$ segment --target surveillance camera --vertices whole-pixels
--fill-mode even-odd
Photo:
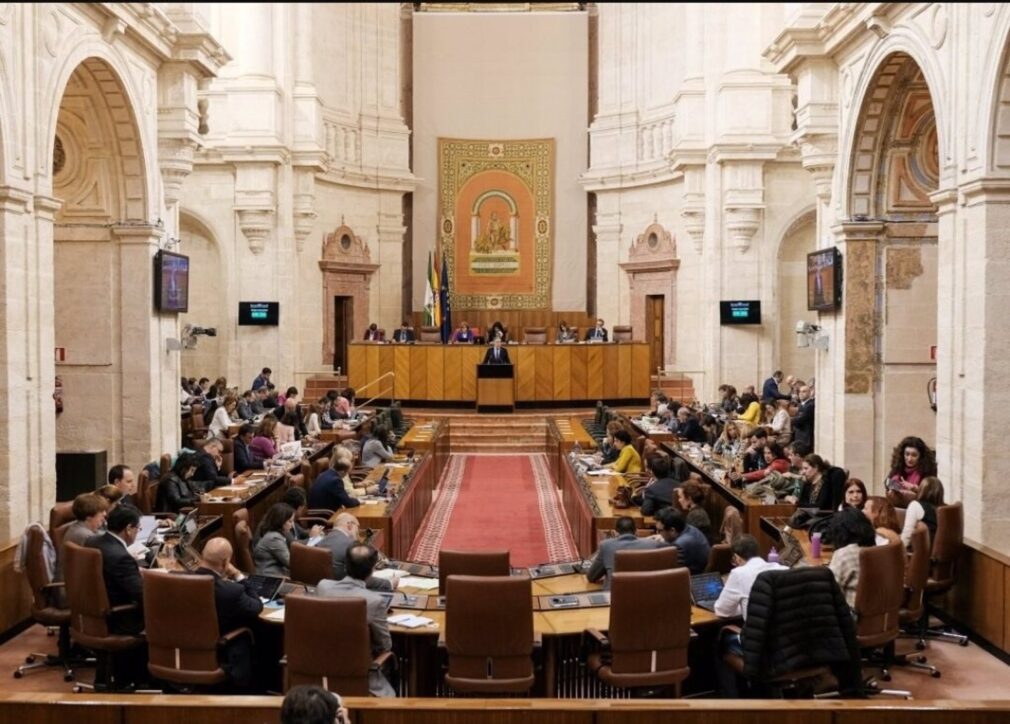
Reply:
[[[806,334],[808,331],[808,322],[801,320],[796,323],[795,330],[795,334]]]
[[[203,328],[203,327],[187,325],[187,326],[183,333],[189,336],[200,336],[202,335],[214,337],[216,336],[216,328]]]

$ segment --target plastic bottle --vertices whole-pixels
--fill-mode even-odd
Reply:
[[[770,551],[768,555],[768,559],[767,559],[769,563],[779,563],[779,555],[777,549],[773,546]]]
[[[810,541],[811,545],[811,556],[816,559],[821,558],[821,542],[822,535],[820,532],[816,532],[811,535]]]

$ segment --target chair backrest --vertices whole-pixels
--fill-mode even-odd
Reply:
[[[250,574],[255,573],[255,565],[252,553],[252,537],[249,525],[246,521],[240,521],[236,522],[233,529],[235,538],[235,548],[234,555],[236,567],[240,569],[243,573]]]
[[[292,580],[311,586],[315,586],[323,579],[332,577],[333,564],[332,553],[328,548],[320,548],[308,546],[298,542],[293,542],[290,547],[290,576]]]
[[[215,602],[214,579],[211,575],[173,574],[162,571],[142,571],[144,590],[143,598],[145,630],[148,647],[148,669],[153,676],[168,681],[186,684],[214,684],[227,678],[218,661],[218,641],[220,637]]]
[[[73,526],[76,521],[72,521],[63,524],[53,531],[50,537],[53,545],[58,557],[60,556],[61,547],[65,536],[70,527]]]
[[[936,508],[937,526],[935,538],[932,543],[931,567],[929,587],[931,591],[944,590],[954,584],[957,564],[963,542],[963,508],[961,502]]]
[[[690,624],[691,611],[690,574],[686,568],[671,570],[615,573],[612,579],[610,619],[608,635],[612,653],[611,671],[615,674],[655,674],[677,672],[677,678],[685,678],[688,673],[687,651],[691,633]],[[646,626],[641,625],[645,621],[651,622]]]
[[[419,337],[419,341],[424,342],[442,342],[440,327],[422,326]]]
[[[857,623],[857,640],[860,647],[877,647],[894,640],[899,634],[900,610],[904,597],[904,570],[905,556],[904,547],[899,540],[883,546],[872,546],[862,547],[859,552],[860,567],[854,605]]]
[[[103,575],[103,561],[101,551],[96,548],[86,548],[71,542],[63,544],[62,551],[67,600],[71,613],[71,632],[74,639],[86,646],[92,646],[96,641],[109,636],[109,628],[107,619],[110,609],[110,605]]]
[[[57,502],[51,509],[49,519],[49,533],[51,539],[56,529],[68,522],[73,522],[75,517],[72,511],[72,500],[65,502]]]
[[[137,492],[134,498],[138,507],[144,515],[150,515],[152,502],[149,496],[151,482],[150,475],[146,469],[141,469],[137,475]]]
[[[285,680],[285,690],[297,685],[315,685],[344,695],[369,696],[368,680],[371,663],[370,632],[367,619],[367,607],[365,599],[350,597],[320,597],[292,594],[285,598],[284,642],[287,665]]]
[[[248,508],[240,508],[232,511],[233,527],[243,520],[248,525],[250,521],[249,511]]]
[[[633,327],[625,325],[614,325],[613,330],[612,341],[632,341],[633,335]]]
[[[704,572],[717,572],[723,575],[730,574],[732,567],[732,552],[731,545],[726,543],[720,543],[711,546],[707,565]]]
[[[619,550],[615,552],[613,572],[657,571],[674,569],[679,566],[679,552],[676,546],[638,550],[632,549]]]
[[[234,470],[234,442],[232,438],[218,438],[222,445],[222,456],[221,475],[230,475]],[[227,434],[227,429],[224,433]]]
[[[330,457],[322,457],[312,462],[309,474],[307,477],[307,488],[311,488],[311,484],[315,481],[316,478],[328,469],[330,462]]]
[[[531,657],[533,646],[532,580],[526,578],[506,576],[477,576],[451,575],[447,582],[445,641],[448,654],[448,669],[445,682],[454,690],[463,693],[522,693],[528,691],[535,680]]]
[[[484,576],[506,576],[510,574],[509,551],[472,552],[440,550],[438,566],[439,578],[439,594],[447,594],[446,582],[449,575]]]
[[[906,560],[904,581],[905,589],[905,595],[901,610],[901,617],[905,623],[919,620],[924,609],[924,593],[929,578],[930,560],[930,544],[928,528],[920,521],[913,532],[910,543],[911,553]]]
[[[546,327],[526,327],[524,331],[524,342],[528,343],[543,344],[547,342]]]
[[[42,530],[38,527],[33,525],[27,529],[25,574],[33,595],[32,612],[50,607],[53,603],[45,591],[45,587],[51,583],[49,572],[43,555],[44,538]]]
[[[206,430],[207,426],[205,420],[206,409],[203,403],[194,403],[191,407],[191,422],[193,435],[196,437],[198,431]]]
[[[160,476],[163,477],[170,472],[172,465],[172,455],[167,453],[161,455],[159,463],[160,471]]]

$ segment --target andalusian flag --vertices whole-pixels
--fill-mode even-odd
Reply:
[[[429,282],[431,286],[433,298],[433,319],[432,326],[441,327],[442,319],[442,312],[440,300],[439,256],[436,250],[433,266],[431,270]]]
[[[429,251],[425,298],[424,305],[424,326],[435,326],[434,313],[434,309],[437,287],[433,287],[432,282],[432,252]]]

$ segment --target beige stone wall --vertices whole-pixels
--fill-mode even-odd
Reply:
[[[776,366],[787,375],[791,374],[807,382],[814,376],[817,350],[813,347],[797,348],[795,329],[795,323],[800,320],[817,324],[817,312],[807,311],[807,254],[815,250],[815,230],[816,222],[811,214],[802,218],[786,234],[781,241],[776,269],[774,294],[779,322],[777,340],[779,352]]]

